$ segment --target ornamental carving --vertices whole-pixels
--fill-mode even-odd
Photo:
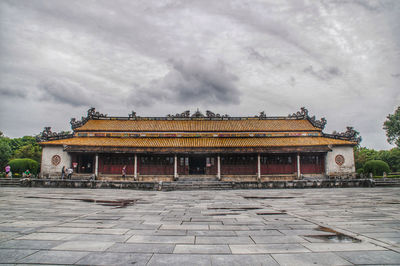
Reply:
[[[335,163],[340,166],[344,164],[345,160],[344,156],[340,154],[338,155],[336,155],[335,158]]]
[[[59,132],[61,133],[53,132],[51,131],[51,127],[45,127],[43,131],[39,134],[36,137],[36,141],[40,142],[50,140],[62,139],[69,138],[73,137],[73,134],[71,134],[68,132]]]
[[[308,111],[305,107],[301,107],[300,109],[301,110],[297,112],[292,114],[291,116],[289,113],[288,117],[291,118],[295,118],[300,119],[307,118],[308,116]]]
[[[264,111],[263,111],[261,112],[260,112],[259,116],[255,116],[261,118],[266,118],[266,115]]]
[[[228,114],[222,115],[221,114],[215,113],[209,110],[206,111],[206,115],[205,115],[197,109],[197,111],[191,115],[189,110],[186,111],[182,113],[178,113],[174,115],[168,114],[167,117],[172,118],[225,118],[230,117]]]
[[[197,111],[190,117],[199,118],[205,117],[204,114],[202,114],[197,108]]]
[[[325,128],[327,121],[324,117],[319,120],[317,120],[315,116],[310,117],[309,114],[308,110],[304,107],[301,107],[300,111],[297,112],[290,115],[289,113],[288,118],[305,119],[306,119],[315,127],[319,128],[323,130]]]
[[[130,115],[129,113],[129,118],[136,118],[136,112],[132,111]]]
[[[186,118],[190,117],[190,112],[191,111],[188,110],[184,111],[185,112],[178,114],[180,113],[178,113],[174,115],[168,114],[167,117],[171,117],[174,118],[172,117],[181,118]]]
[[[53,155],[51,161],[54,166],[55,166],[59,165],[61,161],[61,157],[58,155]]]
[[[71,118],[70,123],[73,130],[76,128],[83,126],[88,120],[93,119],[98,119],[103,117],[107,117],[108,116],[98,112],[97,113],[94,107],[91,107],[87,112],[87,117],[81,117],[81,119],[82,120],[78,121],[74,118]]]
[[[353,127],[347,127],[347,129],[346,131],[341,133],[339,132],[333,131],[333,133],[332,134],[328,134],[324,133],[323,136],[338,139],[340,139],[352,141],[358,143],[360,143],[362,139],[359,135],[359,131],[358,133]]]

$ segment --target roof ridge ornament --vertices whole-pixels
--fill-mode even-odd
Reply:
[[[51,131],[51,127],[44,127],[44,130],[36,136],[36,140],[37,142],[41,142],[51,140],[64,139],[73,137],[73,134],[72,134],[68,132],[63,132],[63,131],[59,133]]]
[[[102,117],[108,117],[106,116],[108,115],[97,112],[96,111],[94,107],[90,107],[87,112],[87,116],[85,117],[82,116],[80,121],[76,120],[75,118],[71,118],[70,123],[73,130],[84,125],[88,120],[93,119],[98,119]]]
[[[339,139],[347,140],[355,142],[360,143],[362,139],[360,135],[359,137],[359,132],[353,129],[355,128],[349,126],[347,127],[345,132],[341,132],[333,131],[332,134],[324,134],[324,136],[332,138]]]
[[[299,111],[290,115],[289,113],[288,118],[305,119],[307,119],[313,126],[321,129],[322,130],[324,129],[327,123],[327,120],[323,117],[319,120],[316,119],[315,115],[311,117],[309,115],[309,111],[305,107],[301,107]]]

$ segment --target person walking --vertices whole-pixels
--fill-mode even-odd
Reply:
[[[63,165],[61,172],[61,179],[63,180],[65,176],[66,171],[66,167],[64,166]]]

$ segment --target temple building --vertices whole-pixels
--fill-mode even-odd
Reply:
[[[317,120],[309,115],[307,109],[303,108],[298,112],[286,117],[268,117],[264,112],[252,117],[231,117],[227,115],[221,115],[208,111],[203,115],[199,110],[192,114],[188,111],[183,113],[164,117],[141,117],[132,112],[128,117],[111,117],[98,113],[92,107],[80,121],[71,118],[72,134],[59,134],[51,132],[51,128],[47,127],[39,137],[40,144],[43,148],[41,170],[41,177],[59,177],[63,166],[74,169],[74,175],[91,175],[99,180],[109,177],[121,177],[124,167],[126,174],[124,180],[137,181],[167,181],[178,180],[193,176],[200,178],[214,177],[219,180],[239,181],[288,180],[317,177],[352,177],[355,171],[353,148],[358,143],[357,132],[350,127],[343,133],[327,134],[323,132],[326,122],[324,118]]]

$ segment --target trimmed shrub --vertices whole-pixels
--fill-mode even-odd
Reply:
[[[363,174],[364,173],[364,169],[362,168],[358,168],[360,169],[357,169],[356,173],[357,171],[357,174]]]
[[[375,176],[382,176],[383,174],[383,172],[389,173],[390,171],[389,165],[385,162],[380,160],[370,160],[365,163],[363,168],[365,173],[371,173]]]
[[[39,168],[39,163],[34,160],[26,158],[22,159],[16,159],[10,160],[8,164],[9,164],[11,168],[11,173],[12,171],[13,175],[18,173],[19,174],[23,174],[21,173],[25,172],[28,168],[32,174],[37,175]]]

